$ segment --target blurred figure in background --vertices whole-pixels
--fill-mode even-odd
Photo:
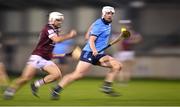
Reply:
[[[6,70],[5,66],[1,61],[0,63],[0,90],[3,91],[7,88],[9,82],[9,78],[6,72]]]
[[[141,42],[142,38],[142,36],[137,32],[133,29],[132,25],[131,20],[120,20],[120,22],[121,26],[126,28],[129,32],[130,30],[131,35],[129,39],[123,40],[125,41],[120,42],[120,44],[117,44],[117,47],[119,51],[114,54],[114,57],[123,63],[123,67],[122,72],[120,72],[117,78],[117,80],[121,83],[125,84],[130,80],[131,76],[135,63],[135,53],[134,46],[139,43]]]
[[[121,69],[122,68],[122,64],[114,58],[104,53],[105,52],[98,53],[98,51],[108,45],[109,39],[111,32],[111,23],[113,19],[115,12],[114,8],[110,6],[104,6],[102,10],[102,18],[97,19],[88,30],[89,32],[89,37],[85,36],[88,40],[81,54],[80,60],[77,65],[75,71],[69,74],[65,75],[61,81],[59,83],[53,90],[51,94],[52,98],[52,100],[58,100],[59,98],[59,94],[63,89],[63,88],[71,83],[76,80],[81,78],[88,72],[90,67],[93,65],[101,66],[103,67],[110,68],[110,70],[107,74],[102,87],[101,88],[102,92],[103,92],[108,95],[113,96],[119,96],[119,94],[112,89],[113,82],[115,77]]]
[[[9,78],[7,73],[6,68],[3,62],[1,62],[1,58],[2,56],[0,51],[0,91],[2,91],[3,92],[6,88],[7,87],[9,82]],[[3,37],[2,39],[2,34],[0,31],[0,49],[2,50],[3,45],[2,43]]]
[[[49,74],[45,76],[45,77],[38,80],[37,80],[31,84],[31,88],[32,92],[35,96],[37,96],[36,93],[37,92],[39,87],[43,85],[54,81],[62,77],[61,71],[60,70],[56,64],[52,61],[51,62],[52,57],[52,53],[55,43],[61,42],[65,40],[71,39],[71,38],[75,37],[76,33],[76,31],[74,30],[72,30],[68,33],[62,36],[63,35],[59,35],[59,28],[60,28],[62,23],[64,20],[64,16],[62,13],[56,12],[51,12],[49,15],[49,19],[48,24],[46,24],[40,33],[38,43],[36,47],[33,51],[20,77],[13,81],[10,85],[5,91],[4,94],[4,98],[7,99],[11,99],[20,88],[26,83],[33,78],[37,71],[37,69],[42,69],[42,70],[47,72]]]
[[[16,65],[16,63],[14,61],[17,48],[18,44],[17,46],[18,42],[17,38],[12,35],[11,37],[11,35],[9,36],[6,37],[6,35],[3,40],[3,44],[4,58],[4,62],[7,68],[7,70],[12,70]]]

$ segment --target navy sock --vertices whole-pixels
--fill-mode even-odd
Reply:
[[[104,83],[102,87],[104,92],[111,92],[112,90],[112,82],[104,81]]]
[[[61,86],[57,85],[54,89],[54,91],[59,93],[60,92],[61,92],[63,88]]]
[[[104,81],[104,86],[112,87],[112,82]]]

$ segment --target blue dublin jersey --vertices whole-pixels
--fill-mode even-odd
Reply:
[[[95,46],[97,50],[98,51],[107,46],[109,41],[109,39],[111,32],[111,24],[107,24],[102,20],[104,19],[98,19],[92,24],[91,29],[89,33],[89,35],[92,35],[97,37],[96,41],[95,42]],[[89,51],[89,52],[93,51],[91,50],[89,41],[88,40],[84,48],[82,49],[85,51]]]
[[[53,50],[53,54],[62,54],[67,53],[71,51],[71,48],[73,44],[73,40],[71,39],[67,40],[66,40],[62,42],[56,43],[54,49]]]

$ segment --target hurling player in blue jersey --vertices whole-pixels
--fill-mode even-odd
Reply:
[[[115,12],[114,8],[110,6],[104,6],[102,10],[102,18],[97,19],[91,26],[87,32],[88,36],[86,35],[86,39],[88,37],[88,40],[85,46],[82,51],[81,55],[80,60],[77,65],[75,71],[69,74],[65,75],[61,81],[59,83],[53,90],[51,94],[51,96],[52,100],[56,100],[59,99],[59,94],[65,87],[66,86],[72,82],[83,77],[88,71],[91,65],[96,65],[104,67],[112,69],[107,73],[102,88],[101,87],[102,91],[103,92],[111,96],[118,96],[119,94],[114,91],[113,92],[112,86],[113,80],[114,80],[116,75],[118,74],[122,67],[122,64],[114,58],[104,53],[105,52],[98,53],[98,51],[108,45],[110,34],[111,36],[111,23],[113,19]]]

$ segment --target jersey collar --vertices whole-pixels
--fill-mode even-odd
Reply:
[[[101,18],[102,22],[106,25],[108,25],[112,22],[107,22],[104,18]]]

